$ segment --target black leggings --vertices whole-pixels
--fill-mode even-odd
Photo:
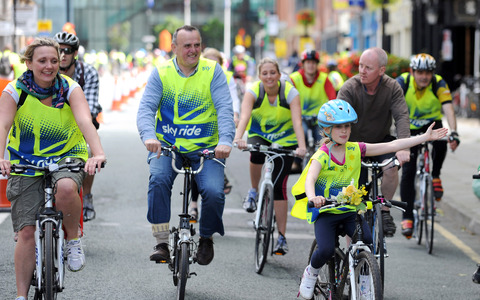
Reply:
[[[413,220],[413,210],[416,191],[415,190],[415,177],[417,166],[417,159],[419,148],[419,146],[415,146],[410,149],[411,152],[410,161],[402,165],[402,173],[400,185],[400,191],[401,201],[406,202],[407,204],[407,208],[403,215],[403,219],[408,219]],[[434,141],[432,144],[432,150],[431,154],[433,163],[432,168],[432,177],[437,178],[440,176],[441,169],[447,153],[447,141]],[[417,130],[411,130],[411,136],[425,133],[429,125],[427,125]],[[436,121],[434,128],[435,129],[443,127],[441,121]]]

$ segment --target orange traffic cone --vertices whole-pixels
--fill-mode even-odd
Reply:
[[[118,84],[118,77],[115,77],[115,82],[113,92],[113,97],[111,109],[113,111],[120,111],[122,102],[121,101],[121,90]]]
[[[0,175],[0,212],[10,212],[11,210],[11,205],[6,196],[6,190],[8,179],[5,177]]]

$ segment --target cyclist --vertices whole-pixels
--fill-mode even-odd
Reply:
[[[98,101],[99,89],[99,80],[98,73],[93,66],[77,60],[78,51],[80,43],[78,37],[72,33],[64,32],[59,32],[53,37],[60,45],[60,50],[63,55],[60,64],[60,73],[68,76],[76,81],[82,89],[89,106],[91,115],[92,121],[96,129],[100,128],[96,117],[103,110]],[[95,218],[95,212],[93,204],[93,196],[91,192],[94,179],[94,175],[87,175],[83,182],[82,188],[83,190],[83,218],[85,222]],[[89,148],[89,156],[91,156],[91,152]]]
[[[245,94],[242,103],[240,121],[237,128],[234,141],[240,149],[246,149],[246,142],[242,139],[244,132],[248,129],[248,144],[270,145],[274,143],[289,149],[296,149],[297,155],[301,156],[305,155],[306,149],[303,131],[301,125],[301,112],[300,101],[297,90],[287,81],[280,80],[281,74],[278,62],[268,57],[262,59],[258,66],[258,74],[260,81],[254,82],[250,88]],[[292,163],[294,157],[286,156],[274,160],[274,168],[271,179],[274,183],[274,207],[279,236],[273,252],[279,255],[284,255],[289,251],[285,236],[287,219],[288,201],[286,193],[286,186]],[[256,211],[257,192],[261,176],[262,167],[265,160],[265,154],[252,152],[250,159],[250,178],[252,187],[244,201],[243,207],[248,212]]]
[[[0,99],[0,167],[2,175],[9,175],[12,163],[46,165],[63,162],[66,157],[86,161],[85,171],[90,174],[94,173],[106,159],[98,136],[92,123],[85,97],[78,84],[69,78],[58,73],[61,57],[60,48],[57,42],[49,38],[36,38],[27,48],[21,59],[26,62],[28,70],[16,80],[12,81],[4,90]],[[14,257],[18,299],[27,299],[35,264],[35,241],[34,236],[36,214],[44,203],[43,182],[42,174],[32,173],[10,176],[7,187],[7,198],[11,201],[13,230],[18,233],[18,241],[16,245]],[[54,173],[55,188],[55,202],[57,209],[63,212],[63,223],[68,241],[66,242],[67,268],[71,271],[79,271],[86,265],[81,241],[78,236],[78,226],[81,215],[81,202],[78,194],[85,173],[81,172],[77,173],[65,171]],[[9,131],[7,150],[9,154],[9,160],[3,159],[6,142]],[[89,143],[93,154],[89,159],[85,139]]]
[[[400,139],[385,143],[377,143],[349,142],[353,124],[357,122],[357,114],[350,104],[337,98],[328,102],[322,106],[318,114],[318,125],[324,137],[321,146],[313,156],[292,189],[292,193],[297,200],[291,212],[293,216],[303,219],[307,219],[309,223],[314,223],[317,249],[312,255],[311,262],[305,269],[300,286],[299,294],[306,299],[312,299],[315,283],[320,269],[334,253],[337,226],[343,223],[346,234],[352,238],[355,230],[355,221],[356,207],[352,205],[344,205],[319,211],[318,209],[325,204],[325,199],[337,195],[353,181],[353,185],[358,188],[361,169],[361,160],[366,156],[375,156],[400,150],[430,140],[441,138],[446,135],[447,129],[432,130],[433,124],[424,135],[405,139]],[[369,244],[373,242],[368,224],[363,221],[365,243]],[[314,202],[315,208],[307,209],[307,201]]]
[[[328,77],[334,88],[337,93],[343,85],[344,83],[344,79],[341,73],[339,72],[337,67],[338,65],[337,61],[334,59],[330,59],[327,63],[328,73]]]
[[[392,118],[395,122],[397,139],[410,137],[408,111],[401,88],[394,79],[385,74],[388,57],[383,49],[375,47],[366,50],[362,53],[359,63],[359,74],[347,80],[339,91],[337,97],[350,103],[358,115],[358,124],[352,128],[351,141],[362,141],[370,143],[391,142],[395,138],[389,134],[392,123]],[[385,199],[392,199],[398,184],[398,168],[389,166],[384,167],[381,191]],[[384,207],[382,215],[384,234],[388,238],[394,235],[396,231],[396,226],[388,209]],[[381,162],[388,160],[395,155],[401,164],[409,160],[410,156],[409,150],[401,150],[396,153],[390,153],[377,157],[370,158],[370,160]],[[368,171],[364,168],[361,172],[360,183],[365,184],[368,178]]]
[[[239,120],[240,104],[240,100],[237,93],[237,87],[234,79],[233,78],[233,72],[224,70],[226,76],[229,89],[232,98],[234,117],[234,121],[237,125]],[[198,189],[195,180],[192,184],[192,200],[189,209],[189,213],[193,220],[197,220],[198,216],[198,206],[197,202],[199,194],[198,193]],[[223,66],[223,58],[221,54],[217,49],[213,48],[205,48],[202,55],[204,57],[215,61],[221,66]],[[232,187],[229,183],[225,173],[224,178],[224,193],[229,194]]]
[[[245,82],[251,82],[255,75],[255,61],[252,57],[247,54],[244,46],[240,45],[236,45],[233,49],[233,56],[230,64],[229,65],[229,70],[236,72],[244,72]]]
[[[450,148],[454,151],[459,144],[459,138],[456,131],[457,127],[456,119],[452,101],[452,97],[447,83],[441,76],[434,73],[436,66],[436,61],[430,54],[423,53],[412,56],[410,63],[411,73],[404,73],[395,79],[403,89],[410,116],[410,132],[412,136],[418,134],[425,132],[430,125],[435,121],[435,128],[443,127],[442,120],[442,109],[446,117],[450,130]],[[407,203],[407,210],[403,213],[402,230],[402,234],[408,239],[412,237],[413,231],[413,212],[415,196],[415,178],[418,147],[411,148],[411,157],[409,162],[403,165],[400,187],[401,200]],[[432,154],[433,164],[432,171],[434,194],[435,198],[439,201],[443,195],[443,189],[440,177],[441,169],[447,153],[447,141],[434,141]]]
[[[207,149],[211,150],[215,149],[215,157],[223,162],[230,154],[235,128],[233,117],[232,102],[225,75],[220,65],[212,60],[201,58],[201,37],[198,29],[188,24],[176,30],[172,38],[172,50],[176,57],[155,66],[149,78],[137,112],[137,125],[140,136],[150,156],[156,154],[157,159],[149,160],[150,170],[147,219],[152,225],[152,232],[157,242],[154,253],[150,257],[151,261],[170,260],[168,245],[172,185],[177,174],[172,168],[170,156],[161,156],[161,146],[174,145],[178,147],[180,152],[191,161],[194,169],[199,168],[200,158],[197,154],[199,150]],[[224,230],[222,218],[225,200],[223,189],[224,167],[216,161],[206,160],[202,171],[195,176],[202,199],[199,246],[197,252],[197,262],[201,265],[207,265],[213,260],[214,252],[212,235],[217,232],[223,236]],[[180,167],[179,160],[176,165]],[[181,156],[176,157],[181,160]]]
[[[308,129],[312,131],[314,146],[320,141],[320,134],[317,129],[316,121],[316,117],[321,106],[329,100],[336,98],[336,92],[328,77],[327,73],[321,72],[318,69],[318,65],[320,61],[320,53],[314,50],[307,50],[302,53],[301,58],[302,68],[299,70],[290,74],[290,78],[293,84],[298,91],[300,96],[300,100],[302,111],[302,125],[305,136],[305,141],[308,142]],[[302,160],[299,158],[295,158],[292,168],[292,173],[301,173],[302,167]]]

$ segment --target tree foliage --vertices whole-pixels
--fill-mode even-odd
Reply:
[[[127,52],[129,48],[130,44],[129,40],[131,32],[131,23],[128,21],[112,26],[108,32],[109,44],[112,48],[123,52]]]
[[[218,18],[212,18],[205,24],[200,28],[202,36],[202,41],[205,47],[211,47],[215,48],[219,50],[223,49],[224,25]]]

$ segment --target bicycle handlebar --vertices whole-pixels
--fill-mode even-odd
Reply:
[[[60,165],[54,163],[46,166],[40,166],[28,164],[24,165],[25,164],[13,164],[11,167],[11,173],[20,174],[24,173],[28,170],[41,171],[39,172],[50,173],[59,171],[63,169],[67,169],[72,172],[78,172],[85,166],[85,162],[70,163],[66,162],[68,163]],[[105,167],[106,162],[102,162],[101,169]]]
[[[242,150],[244,151],[257,152],[264,152],[262,153],[270,152],[274,152],[278,154],[284,154],[292,156],[296,156],[296,152],[295,150],[291,150],[285,149],[280,146],[276,145],[269,145],[271,146],[256,144],[247,144],[245,149]],[[237,147],[237,144],[234,144],[235,147]]]
[[[382,200],[378,199],[374,201],[372,201],[373,204],[380,203],[390,208],[393,206],[395,206],[405,210],[407,207],[407,203],[405,202],[393,200],[388,200],[384,199]],[[339,206],[344,204],[336,202],[335,198],[337,197],[333,196],[329,199],[326,199],[325,204],[319,209],[322,209]],[[310,201],[308,201],[308,205],[309,209],[314,207],[314,203]]]
[[[471,177],[474,179],[480,179],[480,174],[475,174]]]
[[[371,163],[361,162],[362,167],[367,168],[382,168],[388,165],[392,162],[394,162],[394,166],[400,166],[400,164],[397,158],[395,157],[391,157],[390,159],[382,163],[374,162]]]
[[[183,168],[180,169],[176,167],[175,160],[176,162],[176,154],[181,152],[177,149],[179,148],[174,145],[170,146],[166,147],[162,146],[161,148],[162,152],[165,151],[172,155],[172,163],[171,165],[173,170],[177,173],[181,174],[185,174],[187,171]],[[215,157],[215,151],[206,149],[198,152],[198,156],[200,156],[200,165],[198,169],[194,170],[191,169],[187,172],[193,174],[197,174],[203,170],[203,165],[204,159],[212,159],[216,160]],[[155,157],[157,156],[155,155],[148,158],[149,161]],[[219,163],[224,164],[218,161]]]

